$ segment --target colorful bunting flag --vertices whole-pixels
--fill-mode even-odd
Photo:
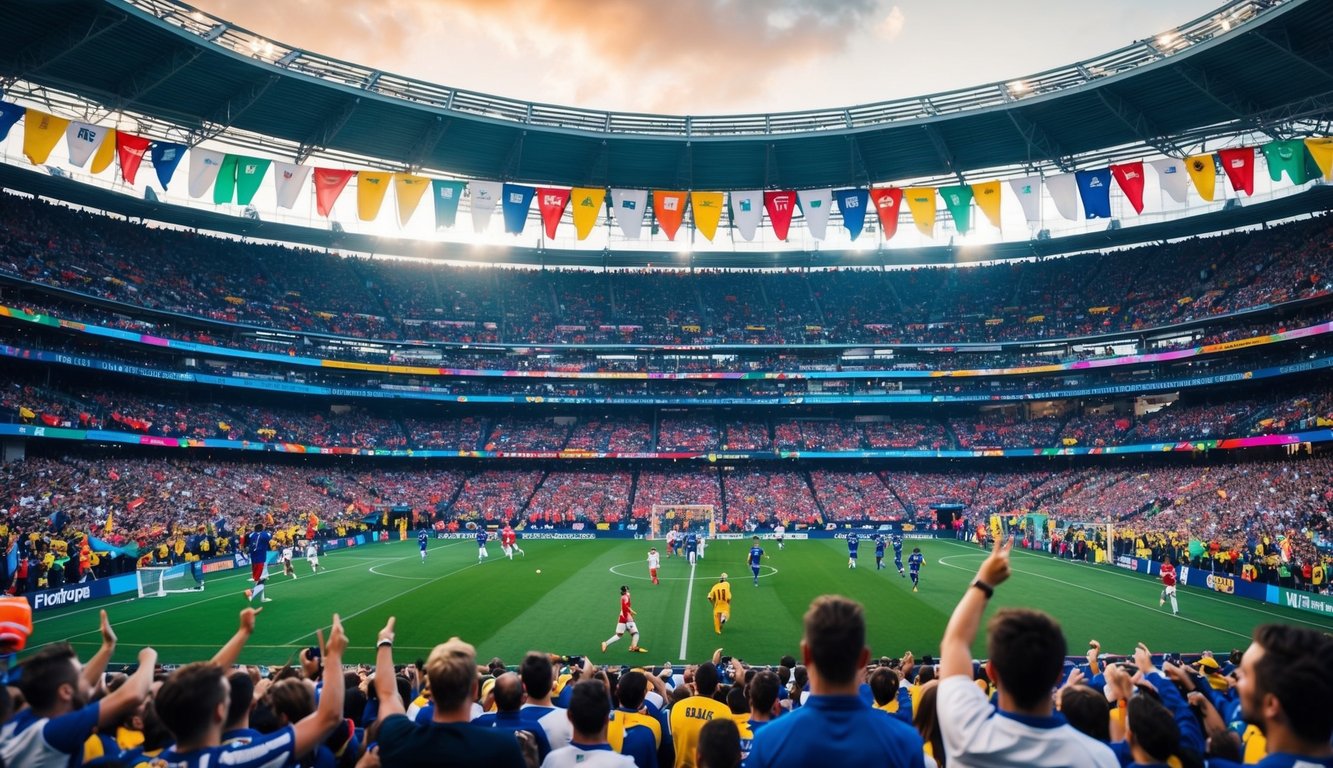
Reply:
[[[974,198],[978,206],[992,226],[998,229],[1002,228],[1001,217],[1001,185],[999,180],[971,184]]]
[[[828,215],[832,205],[832,190],[828,188],[820,189],[802,190],[797,193],[797,200],[812,238],[818,241],[824,240],[826,236]],[[864,217],[864,206],[862,206],[862,217]]]
[[[66,140],[69,156],[69,163],[75,167],[82,168],[95,151],[99,150],[105,139],[107,134],[110,129],[82,122],[71,122],[66,130]]]
[[[501,203],[505,232],[511,234],[521,234],[525,227],[529,210],[534,196],[536,192],[536,188],[524,185],[505,183],[502,188],[502,199]]]
[[[1305,145],[1311,156],[1318,167],[1325,181],[1333,181],[1333,138],[1327,137],[1312,137],[1304,140]],[[0,139],[3,139],[3,131],[0,131]]]
[[[606,193],[606,188],[588,188],[576,187],[571,190],[571,200],[573,204],[572,217],[576,230],[577,239],[581,241],[587,238],[598,221],[605,201]]]
[[[468,183],[468,189],[471,206],[471,211],[474,227],[474,232],[484,232],[489,226],[489,222],[502,191],[502,184],[498,182],[474,181]]]
[[[1185,203],[1187,199],[1188,174],[1186,170],[1185,162],[1175,158],[1164,158],[1150,162],[1158,176],[1160,188],[1170,197],[1178,203]]]
[[[721,218],[724,198],[723,193],[718,191],[706,192],[694,191],[690,196],[694,223],[696,230],[711,242],[715,235]]]
[[[164,190],[168,188],[169,183],[185,154],[187,147],[183,144],[167,142],[153,142],[150,151],[151,159],[159,182]]]
[[[108,127],[105,135],[93,158],[89,171],[96,176],[110,167],[116,156],[116,130]],[[0,135],[1,140],[4,135]]]
[[[555,239],[558,226],[571,197],[571,190],[566,188],[543,187],[537,190],[538,207],[544,226],[545,235],[549,239]]]
[[[293,208],[301,190],[303,189],[311,171],[311,167],[305,165],[275,161],[274,166],[277,207],[289,210]]]
[[[901,205],[904,193],[901,188],[891,187],[884,187],[876,188],[872,187],[868,192],[868,196],[874,203],[880,222],[884,240],[889,240],[895,235],[899,224]]]
[[[730,192],[730,212],[733,225],[745,241],[752,241],[762,220],[763,211],[762,206],[763,195],[761,190],[745,190]]]
[[[357,198],[358,218],[362,221],[371,222],[377,218],[392,178],[391,172],[362,170],[357,172]]]
[[[961,234],[966,234],[971,229],[971,205],[973,194],[971,186],[967,185],[957,185],[940,188],[939,192],[955,223],[956,230]]]
[[[0,101],[0,141],[3,141],[7,136],[11,128],[24,116],[27,109],[19,105],[8,102]]]
[[[271,159],[238,156],[236,164],[236,182],[237,204],[243,206],[250,205],[271,163]]]
[[[672,191],[654,190],[652,198],[652,204],[655,217],[661,228],[666,234],[669,240],[674,241],[677,233],[683,221],[684,214],[688,203],[688,193],[684,191]]]
[[[1109,168],[1077,171],[1075,177],[1083,204],[1085,218],[1089,219],[1100,218],[1111,218],[1110,200],[1109,199],[1111,178],[1112,174]]]
[[[355,174],[353,170],[322,168],[313,168],[312,175],[316,198],[317,211],[321,217],[328,218],[339,196]]]
[[[1145,185],[1143,161],[1111,165],[1110,170],[1117,183],[1136,213],[1142,214],[1144,202],[1143,198]]]
[[[190,159],[188,174],[188,193],[190,197],[197,198],[201,196],[208,190],[214,187],[225,156],[220,152],[196,147],[189,152]]]
[[[915,225],[922,234],[933,238],[936,215],[936,189],[932,187],[911,187],[903,189],[903,197],[909,210],[912,214]]]
[[[1019,201],[1027,222],[1031,225],[1038,225],[1041,221],[1041,196],[1042,180],[1039,174],[1015,179],[1009,181],[1010,187]]]
[[[441,180],[432,180],[432,191],[434,203],[436,229],[454,227],[458,208],[466,183],[461,181]]]
[[[1058,213],[1064,218],[1071,221],[1079,220],[1077,207],[1078,203],[1078,184],[1075,174],[1070,173],[1046,177],[1045,182],[1046,187],[1050,193]]]
[[[234,200],[236,183],[236,171],[239,158],[232,154],[226,154],[223,159],[215,178],[215,182],[213,190],[213,200],[215,204],[228,204]]]
[[[648,198],[647,190],[635,189],[611,189],[613,216],[627,239],[634,240],[639,239],[643,219],[646,211]]]
[[[1304,184],[1307,180],[1305,161],[1305,148],[1303,142],[1298,140],[1273,141],[1261,146],[1267,162],[1270,179],[1274,182],[1279,182],[1284,172],[1293,184],[1298,185]]]
[[[797,197],[795,190],[779,190],[777,191],[765,191],[763,197],[765,209],[769,216],[771,224],[778,239],[786,242],[789,231],[789,227],[795,210]]]
[[[430,185],[430,178],[404,173],[397,173],[393,176],[397,208],[398,220],[400,227],[406,226],[417,208],[426,190]]]
[[[1243,191],[1248,196],[1252,196],[1254,189],[1254,176],[1255,154],[1253,147],[1238,147],[1219,150],[1217,154],[1222,164],[1224,170],[1235,191],[1239,192]]]
[[[1210,153],[1188,156],[1185,162],[1187,171],[1197,191],[1205,201],[1213,201],[1215,193],[1216,171],[1216,164],[1214,156]]]
[[[33,164],[38,165],[45,163],[54,148],[64,134],[70,120],[46,113],[30,109],[26,113],[23,152]]]

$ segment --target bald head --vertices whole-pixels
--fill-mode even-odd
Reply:
[[[515,672],[506,672],[497,677],[493,690],[496,707],[498,712],[517,712],[521,708],[524,698],[524,692],[521,679]]]

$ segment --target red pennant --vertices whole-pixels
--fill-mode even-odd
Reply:
[[[119,158],[122,177],[128,184],[134,184],[137,173],[143,158],[151,143],[149,139],[119,131],[116,131],[116,147]]]
[[[1255,150],[1252,146],[1219,150],[1217,153],[1222,162],[1223,168],[1234,189],[1239,192],[1243,191],[1248,196],[1252,196],[1254,189]]]
[[[898,226],[903,193],[902,189],[893,187],[877,188],[873,187],[868,191],[878,214],[884,239],[891,239],[896,233]]]
[[[327,218],[330,214],[334,204],[343,190],[356,173],[355,171],[323,168],[315,167],[312,172],[313,183],[315,188],[317,204],[317,210],[320,216]]]
[[[795,210],[797,194],[794,190],[780,190],[778,191],[765,191],[764,196],[765,209],[768,213],[775,233],[780,240],[787,241],[789,228]]]
[[[1144,162],[1135,162],[1109,166],[1114,178],[1136,212],[1141,214],[1143,209],[1144,175]]]
[[[655,190],[652,194],[652,203],[655,217],[662,230],[667,234],[669,240],[673,241],[682,223],[689,197],[689,193],[684,191],[671,191]]]
[[[567,188],[549,188],[543,187],[536,190],[538,205],[545,228],[546,236],[551,239],[555,238],[558,225],[570,199],[571,190]]]

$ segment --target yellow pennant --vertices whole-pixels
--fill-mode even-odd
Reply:
[[[377,218],[392,177],[393,173],[363,170],[357,172],[357,188],[358,216],[363,221],[372,221]]]
[[[23,145],[23,151],[33,164],[44,164],[57,143],[64,136],[69,120],[28,108],[25,117],[25,131]]]
[[[724,192],[699,192],[691,192],[691,202],[695,227],[699,233],[704,235],[709,241],[713,240],[722,214],[724,202]]]
[[[1211,202],[1214,198],[1216,178],[1216,165],[1212,153],[1189,156],[1185,160],[1186,169],[1198,192],[1203,199]]]
[[[929,237],[933,237],[933,231],[936,218],[936,189],[932,187],[911,187],[904,189],[904,200],[912,214],[915,223],[920,232]]]
[[[570,206],[578,240],[585,240],[589,235],[596,224],[603,209],[606,193],[606,188],[584,188],[576,187],[571,189]]]
[[[429,178],[403,173],[397,173],[393,175],[397,202],[399,224],[404,227],[412,216],[426,190],[430,188],[431,183]]]
[[[112,164],[116,154],[116,129],[108,129],[107,134],[93,156],[90,168],[91,173],[95,175],[104,171]]]
[[[1304,139],[1305,145],[1321,172],[1322,177],[1326,180],[1333,180],[1333,137],[1313,137]]]
[[[1001,197],[1000,193],[1001,185],[999,180],[984,182],[971,185],[975,202],[992,225],[997,228],[1001,228],[1000,210],[1001,206]]]

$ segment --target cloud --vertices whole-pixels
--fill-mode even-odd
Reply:
[[[894,5],[875,27],[875,31],[880,38],[891,41],[897,39],[903,31],[906,21],[905,15],[899,6]]]

